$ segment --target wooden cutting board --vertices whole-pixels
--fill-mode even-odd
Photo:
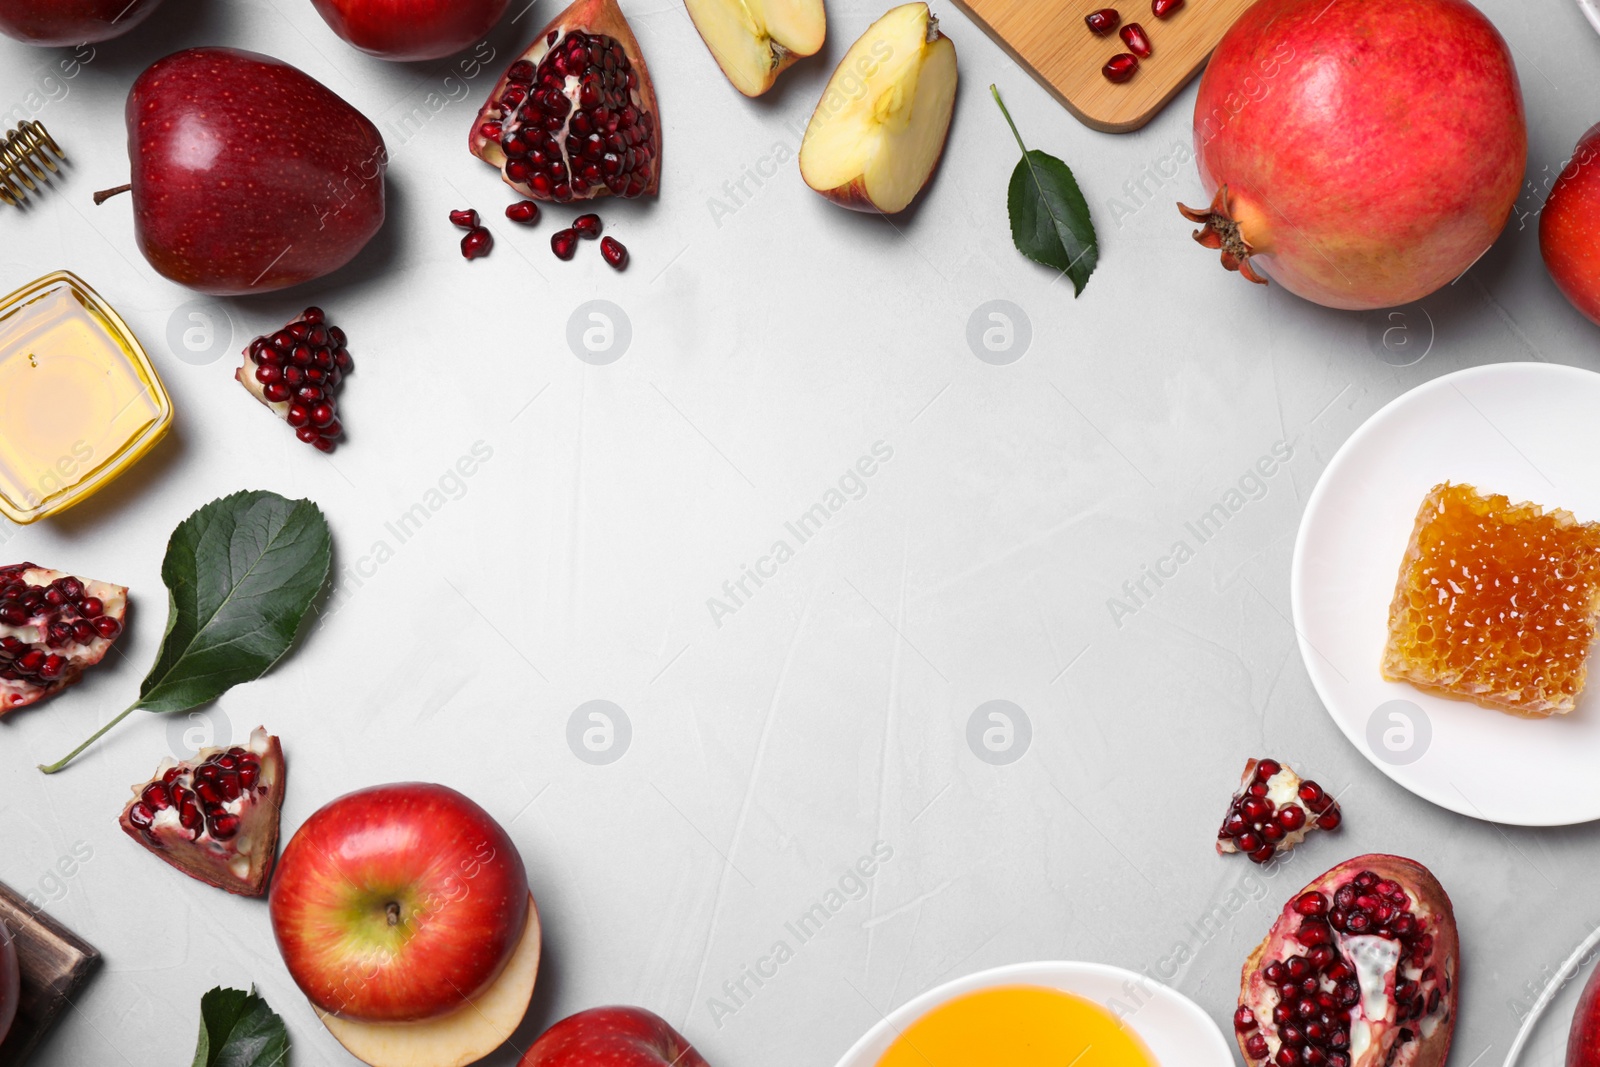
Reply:
[[[954,0],[978,24],[1086,125],[1105,132],[1128,132],[1142,127],[1199,71],[1224,34],[1255,0],[1189,0],[1184,8],[1163,21],[1151,15],[1150,0]],[[1152,52],[1131,80],[1120,85],[1109,82],[1100,69],[1113,55],[1128,50],[1116,32],[1104,38],[1093,35],[1084,22],[1085,15],[1108,5],[1120,11],[1124,23],[1139,22],[1151,39]]]
[[[31,907],[19,894],[0,882],[0,919],[11,933],[18,958],[22,982],[19,1007],[10,1033],[0,1045],[0,1067],[18,1067],[25,1063],[79,991],[101,959],[96,950],[47,915]]]

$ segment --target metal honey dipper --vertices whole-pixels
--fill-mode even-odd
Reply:
[[[60,173],[56,159],[65,162],[66,156],[41,123],[27,119],[0,139],[0,200],[20,208],[31,192],[37,192],[49,179],[50,174]]]

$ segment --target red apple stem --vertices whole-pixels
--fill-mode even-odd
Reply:
[[[117,187],[100,191],[95,193],[93,198],[94,202],[97,206],[102,204],[107,200],[122,193],[127,192],[131,190],[131,184],[125,184]]]

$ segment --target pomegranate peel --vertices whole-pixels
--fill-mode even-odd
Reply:
[[[101,662],[123,630],[127,608],[127,588],[23,563],[0,568],[0,716],[42,700],[79,681],[84,670]]]
[[[1237,1043],[1251,1067],[1443,1067],[1452,1041],[1459,987],[1459,940],[1451,901],[1435,877],[1422,864],[1398,856],[1371,854],[1350,859],[1319,876],[1291,898],[1265,938],[1245,962],[1234,1025]]]
[[[153,777],[132,787],[134,796],[125,806],[119,821],[124,832],[151,853],[190,877],[237,895],[259,897],[265,893],[276,852],[281,808],[286,784],[286,767],[279,739],[258,726],[245,744],[202,749],[191,761],[164,760]]]
[[[610,195],[634,197],[659,193],[662,134],[655,91],[639,44],[615,0],[578,0],[546,26],[525,53],[508,68],[477,115],[468,142],[472,154],[501,170],[504,181],[525,197],[536,200],[575,201]]]
[[[1216,849],[1221,856],[1244,851],[1255,863],[1265,863],[1276,854],[1289,852],[1315,830],[1335,830],[1342,822],[1342,813],[1335,799],[1314,781],[1304,780],[1288,766],[1272,759],[1249,759],[1244,769],[1239,788],[1233,797],[1217,837]]]

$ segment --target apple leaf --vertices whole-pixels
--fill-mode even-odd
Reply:
[[[251,987],[250,992],[218,987],[204,994],[201,1003],[201,1020],[197,1047],[192,1067],[281,1067],[287,1060],[289,1045],[287,1030],[282,1020]]]
[[[331,563],[331,539],[327,523],[316,505],[306,500],[291,501],[269,491],[240,492],[207,504],[184,521],[171,536],[161,572],[169,593],[169,614],[160,654],[141,687],[140,699],[93,735],[65,759],[40,769],[54,774],[128,714],[140,709],[161,713],[184,711],[215,700],[235,685],[259,678],[287,653],[302,622],[327,579]]]
[[[1012,176],[1007,197],[1014,242],[1019,251],[1031,259],[1066,274],[1074,284],[1075,296],[1082,292],[1098,262],[1098,244],[1088,205],[1068,165],[1043,151],[1027,149],[995,85],[990,88],[1023,153]]]

